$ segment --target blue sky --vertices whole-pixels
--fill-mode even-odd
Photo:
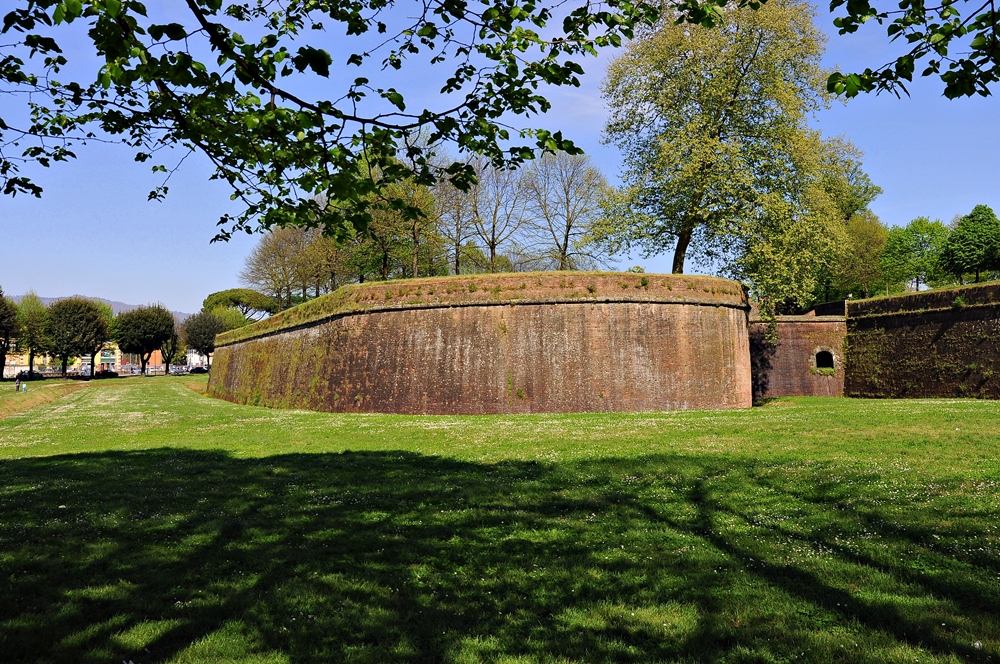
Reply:
[[[146,202],[147,193],[162,180],[132,160],[132,151],[116,146],[93,144],[77,148],[77,160],[29,172],[46,190],[40,200],[25,196],[0,198],[0,233],[3,259],[0,263],[0,284],[7,295],[20,295],[30,289],[47,298],[81,293],[136,304],[159,302],[176,311],[195,312],[208,293],[239,285],[237,275],[256,237],[238,236],[227,243],[209,243],[219,216],[232,209],[225,186],[209,181],[210,170],[202,159],[192,156],[171,179],[169,197],[163,202]],[[991,98],[948,100],[941,96],[941,83],[927,78],[911,86],[911,97],[863,96],[819,113],[813,123],[827,135],[844,135],[865,151],[865,170],[885,192],[871,207],[889,225],[903,224],[920,215],[947,221],[981,203],[1000,210],[996,177],[1000,170],[1000,125],[995,122],[996,102]],[[618,171],[619,158],[614,149],[599,143],[605,115],[598,89],[607,55],[588,61],[582,88],[551,91],[553,111],[526,124],[561,130],[585,149],[612,180]],[[878,26],[866,26],[858,35],[836,36],[829,14],[821,13],[817,21],[830,36],[825,63],[851,70],[888,62],[894,52]],[[621,265],[641,264],[649,271],[669,271],[669,256],[645,260],[622,258]],[[405,73],[412,81],[424,71],[419,66]]]

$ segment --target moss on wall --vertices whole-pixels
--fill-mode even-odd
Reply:
[[[241,403],[335,411],[441,413],[560,412],[747,407],[751,402],[745,294],[739,284],[718,279],[680,276],[586,274],[556,275],[548,273],[530,298],[515,301],[445,302],[435,306],[379,307],[342,313],[229,343],[217,349],[209,386],[210,394]],[[598,293],[617,290],[604,301],[578,297],[568,302],[551,296],[547,302],[539,288],[588,293],[581,285],[593,285]],[[445,283],[473,295],[467,278],[432,281],[435,292]],[[504,275],[507,280],[493,285],[526,283],[526,291],[537,275]],[[399,282],[390,288],[417,291],[414,283]],[[421,280],[420,289],[426,293],[429,280]],[[379,290],[366,293],[372,302]]]
[[[963,397],[1000,398],[1000,284],[995,283],[848,303],[847,373],[845,391],[849,397]]]

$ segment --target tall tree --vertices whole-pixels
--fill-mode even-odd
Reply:
[[[2,288],[0,286],[0,378],[2,378],[6,363],[8,353],[15,345],[20,332],[20,328],[17,305],[11,299],[4,296]]]
[[[170,367],[174,359],[185,354],[185,345],[181,335],[175,328],[169,337],[162,342],[159,349],[165,365],[165,376],[170,374]]]
[[[561,154],[545,155],[525,169],[525,183],[533,225],[540,233],[546,256],[556,270],[577,269],[595,264],[594,257],[585,240],[588,232],[601,213],[601,201],[607,191],[608,185],[604,177],[587,156]]]
[[[830,174],[846,180],[836,165],[850,163],[852,152],[844,141],[824,141],[806,125],[809,114],[827,104],[821,60],[824,38],[813,24],[813,6],[798,0],[768,2],[757,11],[737,9],[723,13],[715,30],[675,22],[680,16],[668,12],[655,27],[640,34],[609,67],[602,91],[611,113],[605,136],[624,153],[623,186],[609,201],[607,221],[595,228],[595,235],[614,252],[637,250],[647,256],[673,250],[672,272],[683,273],[688,255],[697,256],[726,274],[748,280],[757,297],[773,306],[791,299],[802,305],[814,296],[816,277],[837,260],[843,247],[847,210],[858,205],[838,200],[838,188],[831,186]],[[850,181],[839,189],[853,192]]]
[[[330,237],[320,235],[312,241],[307,249],[307,253],[315,268],[317,297],[322,293],[329,293],[346,284],[354,281],[358,278],[357,272],[352,263],[351,249],[354,244],[353,239],[342,242]]]
[[[174,331],[174,322],[173,315],[161,305],[157,304],[121,313],[117,317],[117,341],[121,351],[139,355],[142,375],[146,375],[147,365],[152,353],[160,349],[161,345],[170,338]]]
[[[918,217],[910,222],[906,227],[893,227],[889,231],[880,262],[887,285],[894,283],[912,284],[914,290],[919,292],[921,284],[927,284],[940,276],[941,272],[940,256],[948,236],[948,228],[939,220],[932,221],[925,217]]]
[[[501,271],[500,254],[504,245],[522,229],[528,217],[527,204],[527,193],[521,173],[511,170],[498,169],[480,160],[476,164],[477,182],[473,191],[474,229],[488,261],[488,271],[492,273]]]
[[[89,308],[83,316],[84,323],[81,337],[80,354],[90,356],[90,377],[94,378],[98,352],[99,354],[104,349],[108,342],[115,338],[116,324],[115,317],[111,306],[103,302],[88,300]]]
[[[756,11],[742,10],[727,13],[724,24],[713,30],[674,23],[669,16],[626,48],[626,52],[610,63],[602,91],[611,113],[605,131],[609,140],[622,150],[624,194],[633,217],[621,230],[618,241],[626,247],[636,243],[648,254],[673,248],[672,272],[682,274],[691,243],[729,242],[731,234],[747,234],[748,222],[758,216],[763,197],[781,195],[791,188],[797,171],[792,150],[805,128],[806,114],[823,107],[821,59],[824,39],[812,24],[813,9],[802,2],[773,2]]]
[[[944,242],[941,253],[941,267],[962,282],[965,274],[974,273],[976,282],[980,281],[981,274],[987,271],[1000,269],[1000,222],[992,209],[984,205],[977,205],[969,214],[961,217]]]
[[[189,347],[209,359],[210,367],[210,355],[214,352],[217,335],[225,331],[225,324],[218,316],[209,312],[201,312],[190,317],[184,323],[184,337]]]
[[[49,314],[48,309],[38,296],[33,291],[29,291],[18,303],[18,312],[20,332],[17,344],[18,350],[29,353],[29,375],[33,373],[34,361],[37,355],[48,353],[51,347],[51,340],[48,335],[48,328]]]
[[[68,364],[71,358],[89,354],[91,359],[90,367],[92,376],[94,369],[94,356],[109,339],[109,326],[103,310],[97,303],[82,297],[72,297],[57,301],[49,307],[49,334],[52,352],[60,359],[62,376],[66,377]]]
[[[302,275],[300,257],[308,243],[305,231],[297,228],[279,228],[263,235],[258,243],[246,258],[244,268],[238,276],[244,284],[256,288],[277,300],[279,310],[292,306],[293,293],[300,285]]]
[[[448,181],[437,183],[433,191],[437,223],[436,231],[448,246],[450,270],[455,275],[463,273],[463,259],[468,252],[467,245],[475,235],[475,206],[474,201],[475,189],[461,190]]]
[[[883,281],[881,259],[890,231],[872,212],[866,212],[853,214],[847,225],[848,249],[835,270],[835,281],[840,293],[861,294],[868,298]]]

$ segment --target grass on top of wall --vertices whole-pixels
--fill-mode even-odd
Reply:
[[[549,271],[443,276],[348,284],[333,292],[292,307],[255,323],[226,332],[218,336],[217,345],[222,346],[325,319],[332,316],[362,311],[494,302],[501,301],[552,301],[617,300],[636,297],[647,298],[642,293],[659,290],[660,298],[677,287],[678,302],[687,298],[724,302],[742,307],[746,304],[741,285],[729,280],[703,275],[663,275],[609,272],[555,272]]]
[[[986,662],[1000,659],[997,402],[785,399],[746,411],[465,417],[416,417],[275,411],[211,400],[190,389],[191,381],[160,377],[94,383],[57,401],[0,420],[0,650],[4,662],[602,662]]]

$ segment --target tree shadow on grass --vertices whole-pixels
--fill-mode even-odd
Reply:
[[[0,651],[3,661],[289,661],[293,662],[594,661],[986,661],[999,655],[996,532],[986,540],[974,524],[993,524],[990,498],[971,493],[956,507],[954,485],[933,495],[896,477],[830,481],[829,468],[738,463],[716,456],[670,455],[551,464],[529,462],[473,463],[401,452],[292,455],[246,460],[220,453],[168,449],[0,461]]]

